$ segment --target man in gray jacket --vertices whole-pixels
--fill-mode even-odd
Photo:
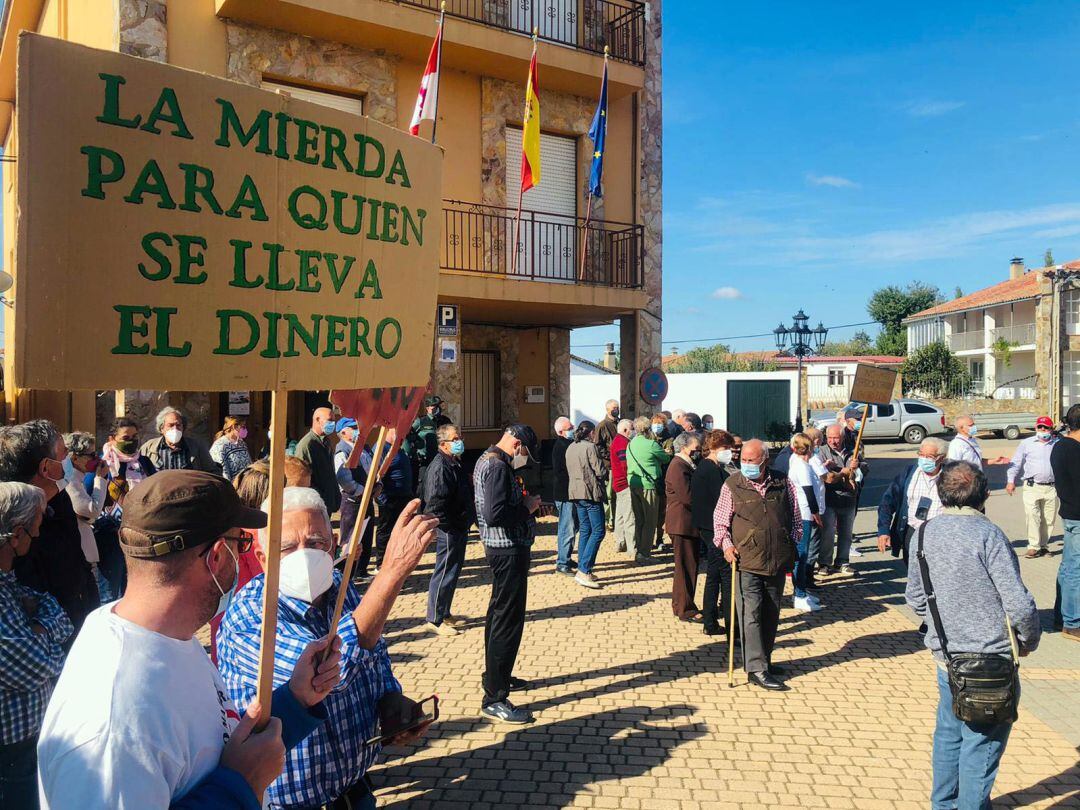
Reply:
[[[1012,654],[1006,622],[1014,628],[1021,657],[1034,650],[1040,641],[1040,626],[1035,601],[1022,582],[1018,561],[1007,536],[981,512],[989,493],[986,474],[969,461],[946,462],[937,479],[943,514],[924,523],[923,549],[935,600],[950,653]],[[938,663],[939,703],[932,756],[933,776],[931,803],[932,808],[990,808],[989,797],[1011,728],[1010,723],[990,724],[965,723],[955,716],[942,647],[930,615],[917,552],[910,555],[906,602],[924,620],[926,645]],[[912,538],[913,549],[918,549],[918,538]]]

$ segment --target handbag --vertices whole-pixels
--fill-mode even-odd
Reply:
[[[928,606],[946,663],[954,715],[963,722],[987,724],[1011,723],[1016,721],[1019,698],[1019,661],[1015,637],[1007,616],[1005,622],[1009,637],[1012,656],[1007,658],[997,654],[975,653],[949,653],[947,641],[937,604],[923,547],[926,521],[919,528],[917,550],[917,556]]]

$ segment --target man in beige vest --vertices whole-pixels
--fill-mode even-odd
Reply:
[[[744,642],[744,666],[751,684],[773,691],[787,690],[787,686],[775,678],[783,671],[770,663],[775,640],[786,573],[792,570],[797,556],[796,549],[802,535],[802,521],[795,489],[789,479],[768,469],[768,450],[759,439],[751,439],[743,445],[739,472],[732,474],[725,482],[714,513],[714,543],[722,549],[729,564],[738,560],[739,584],[742,595],[742,635]]]

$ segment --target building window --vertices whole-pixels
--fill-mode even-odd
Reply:
[[[1062,378],[1061,382],[1062,400],[1062,408],[1064,412],[1075,404],[1080,403],[1080,351],[1063,352],[1062,361]]]
[[[1064,294],[1064,326],[1066,334],[1075,335],[1080,333],[1080,289],[1067,290]]]
[[[363,115],[363,99],[359,96],[346,93],[315,89],[276,78],[268,77],[261,80],[261,88],[268,90],[280,90],[295,98],[357,115]]]
[[[500,428],[500,392],[499,353],[492,351],[465,351],[461,354],[463,365],[462,430],[487,430]]]
[[[841,368],[828,368],[828,385],[831,387],[838,387],[844,385],[844,368],[840,367]]]

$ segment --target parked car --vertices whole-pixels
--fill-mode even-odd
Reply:
[[[1013,440],[1019,439],[1022,431],[1034,432],[1034,427],[1037,416],[1035,413],[1019,412],[1004,412],[1002,413],[973,413],[972,417],[980,433],[985,432],[992,432],[995,436]]]
[[[904,398],[892,400],[888,405],[870,405],[866,424],[863,434],[863,439],[878,438],[901,438],[910,444],[919,444],[926,436],[948,433],[944,411],[931,403],[920,400]],[[815,426],[823,430],[836,421],[835,411],[828,416],[812,420]],[[846,407],[837,410],[860,409],[864,407],[861,403],[849,403]]]

